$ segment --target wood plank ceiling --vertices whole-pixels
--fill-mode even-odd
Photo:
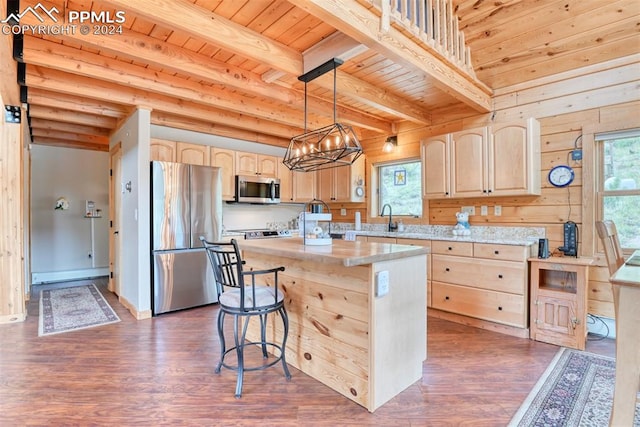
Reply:
[[[66,18],[69,11],[108,12],[112,18],[125,11],[121,34],[24,34],[22,56],[16,59],[23,64],[30,129],[34,143],[107,150],[109,134],[137,107],[151,108],[152,123],[281,146],[304,129],[304,84],[296,78],[324,56],[329,59],[338,51],[346,61],[337,71],[337,120],[351,124],[362,137],[393,134],[395,124],[407,120],[423,126],[490,110],[493,90],[588,65],[638,53],[640,4],[637,0],[600,1],[596,0],[505,0],[499,1],[453,0],[448,10],[443,0],[416,0],[424,5],[443,5],[443,12],[453,13],[470,53],[472,69],[467,70],[396,23],[385,30],[378,20],[386,9],[373,6],[390,1],[357,0],[60,0],[36,2],[32,0],[19,2],[22,12],[29,6],[55,7]],[[309,129],[333,123],[333,78],[331,72],[307,84]],[[392,12],[413,6],[405,0],[391,1]],[[39,24],[32,15],[24,14],[20,24]]]

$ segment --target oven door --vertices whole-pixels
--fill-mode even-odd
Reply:
[[[266,204],[271,204],[280,203],[280,180],[275,178],[268,178],[256,176],[252,176],[236,175],[236,202],[240,202]]]

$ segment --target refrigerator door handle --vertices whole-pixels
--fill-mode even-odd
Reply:
[[[271,181],[270,186],[270,196],[271,200],[274,200],[275,198],[275,182],[273,181]]]

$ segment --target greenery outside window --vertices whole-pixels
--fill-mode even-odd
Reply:
[[[402,162],[381,164],[377,166],[378,186],[378,215],[385,204],[389,204],[392,208],[393,216],[403,216],[422,217],[421,166],[420,160],[411,160]]]
[[[594,135],[597,146],[599,172],[598,176],[597,197],[599,210],[598,217],[603,220],[612,220],[616,225],[622,249],[640,249],[640,128],[628,131]]]

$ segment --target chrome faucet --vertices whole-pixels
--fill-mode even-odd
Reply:
[[[380,216],[384,216],[386,208],[388,207],[389,209],[389,215],[388,230],[389,232],[394,231],[396,231],[398,227],[396,222],[392,222],[392,209],[390,204],[387,204],[383,205],[382,210],[380,214]]]

